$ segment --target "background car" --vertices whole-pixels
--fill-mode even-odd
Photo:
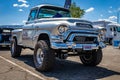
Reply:
[[[12,30],[20,28],[22,25],[1,25],[0,28],[0,48],[3,47],[9,47],[10,46],[11,34]]]

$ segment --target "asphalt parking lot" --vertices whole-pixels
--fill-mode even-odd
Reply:
[[[120,80],[120,49],[115,49],[111,46],[107,46],[104,50],[103,48],[103,59],[101,63],[101,64],[96,67],[87,67],[81,64],[79,57],[70,57],[66,60],[60,60],[56,59],[56,61],[54,69],[50,72],[39,72],[34,69],[33,58],[32,54],[34,53],[32,51],[27,49],[22,51],[22,53],[21,57],[17,58],[11,58],[9,49],[4,49],[4,48],[0,50],[0,80]]]

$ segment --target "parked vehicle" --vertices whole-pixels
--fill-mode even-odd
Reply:
[[[114,34],[116,33],[115,28],[116,26],[114,25],[118,25],[116,23],[108,21],[95,21],[97,22],[93,22],[93,24],[94,28],[98,28],[102,34],[101,34],[103,38],[103,41],[110,44],[111,45],[112,45]]]
[[[120,25],[113,25],[117,27],[115,27],[115,32],[113,40],[113,45],[115,48],[119,48],[120,50]]]
[[[42,71],[47,71],[53,68],[55,60],[55,57],[57,57],[61,59],[65,59],[69,56],[78,56],[81,58],[80,59],[84,65],[92,66],[96,66],[97,65],[101,62],[102,58],[102,49],[104,46],[102,42],[99,42],[98,37],[98,33],[96,29],[94,29],[91,22],[86,20],[82,20],[78,18],[71,18],[69,10],[64,8],[51,5],[40,5],[31,9],[30,14],[26,23],[23,27],[22,29],[13,30],[12,33],[11,52],[11,56],[14,57],[19,57],[23,48],[28,48],[32,50],[34,50],[34,58],[33,56],[35,67],[36,69]],[[73,52],[72,54],[68,52]]]
[[[20,25],[1,25],[0,28],[0,48],[3,47],[9,47],[10,45],[11,34],[12,30],[20,27]]]

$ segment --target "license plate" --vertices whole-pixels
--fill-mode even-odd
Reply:
[[[85,45],[84,47],[83,45],[83,50],[92,50],[92,47],[89,45]]]

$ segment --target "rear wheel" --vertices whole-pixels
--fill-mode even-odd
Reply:
[[[100,49],[96,50],[95,50],[90,53],[87,53],[83,55],[80,55],[80,58],[83,64],[89,66],[95,66],[99,64],[101,62],[102,58],[102,50]]]
[[[11,52],[11,56],[14,57],[19,57],[21,54],[22,49],[18,44],[17,46],[17,42],[16,39],[13,39],[12,43],[11,41],[11,49],[10,47]]]
[[[50,50],[49,43],[47,41],[41,40],[36,44],[36,46],[34,52],[34,63],[37,70],[42,71],[47,71],[52,69],[54,65],[54,59],[55,61],[54,52],[52,50],[51,48]]]

